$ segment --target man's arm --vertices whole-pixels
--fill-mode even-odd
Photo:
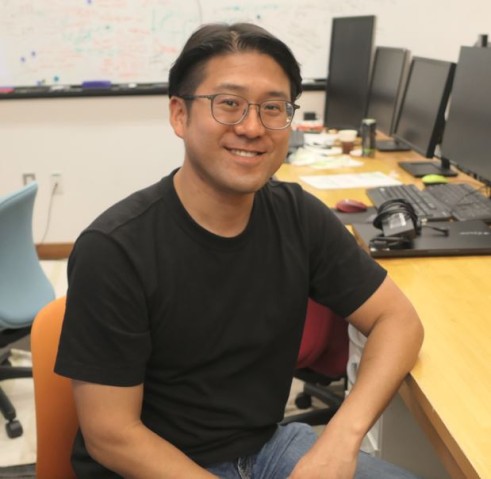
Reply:
[[[140,420],[143,386],[127,387],[116,387],[77,381],[73,381],[74,396],[81,429],[87,449],[92,458],[107,468],[128,479],[186,478],[207,479],[216,477],[199,466],[179,450],[146,427]]]
[[[367,340],[359,367],[356,382],[339,410],[327,425],[324,431],[314,446],[299,463],[291,475],[291,479],[310,478],[352,478],[356,468],[356,460],[361,443],[365,435],[389,403],[399,387],[404,378],[414,365],[423,340],[423,327],[415,310],[409,301],[391,279],[387,277],[379,288],[366,302],[347,318],[354,326],[367,336]]]

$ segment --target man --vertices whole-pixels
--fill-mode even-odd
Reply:
[[[287,155],[289,130],[301,89],[300,69],[288,47],[262,29],[248,24],[204,26],[191,36],[172,69],[169,76],[170,120],[174,131],[185,143],[185,156],[182,167],[158,183],[132,195],[109,209],[79,236],[70,260],[66,315],[55,371],[73,379],[73,390],[81,428],[74,445],[73,464],[80,478],[262,478],[266,479],[412,477],[405,472],[358,452],[363,436],[379,416],[414,363],[422,341],[422,327],[414,309],[382,269],[358,247],[352,237],[323,204],[297,186],[270,180]],[[308,296],[338,312],[368,336],[356,385],[318,440],[308,425],[276,426],[283,416],[302,333]]]

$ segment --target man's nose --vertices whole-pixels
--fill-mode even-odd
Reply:
[[[247,112],[244,118],[240,123],[236,125],[238,131],[248,135],[257,136],[264,133],[265,128],[262,122],[260,114],[260,105],[256,104],[250,104]]]

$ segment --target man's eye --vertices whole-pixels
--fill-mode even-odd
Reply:
[[[284,104],[277,102],[273,102],[275,103],[267,103],[263,104],[263,110],[272,113],[276,113],[284,111]]]
[[[239,101],[235,99],[231,98],[224,98],[219,100],[219,105],[224,107],[233,108],[237,108],[239,105]]]

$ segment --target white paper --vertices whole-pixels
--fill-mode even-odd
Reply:
[[[361,188],[384,186],[400,185],[401,182],[381,172],[361,172],[363,173],[347,174],[319,175],[305,176],[300,177],[301,180],[314,187],[320,189],[338,189]]]

